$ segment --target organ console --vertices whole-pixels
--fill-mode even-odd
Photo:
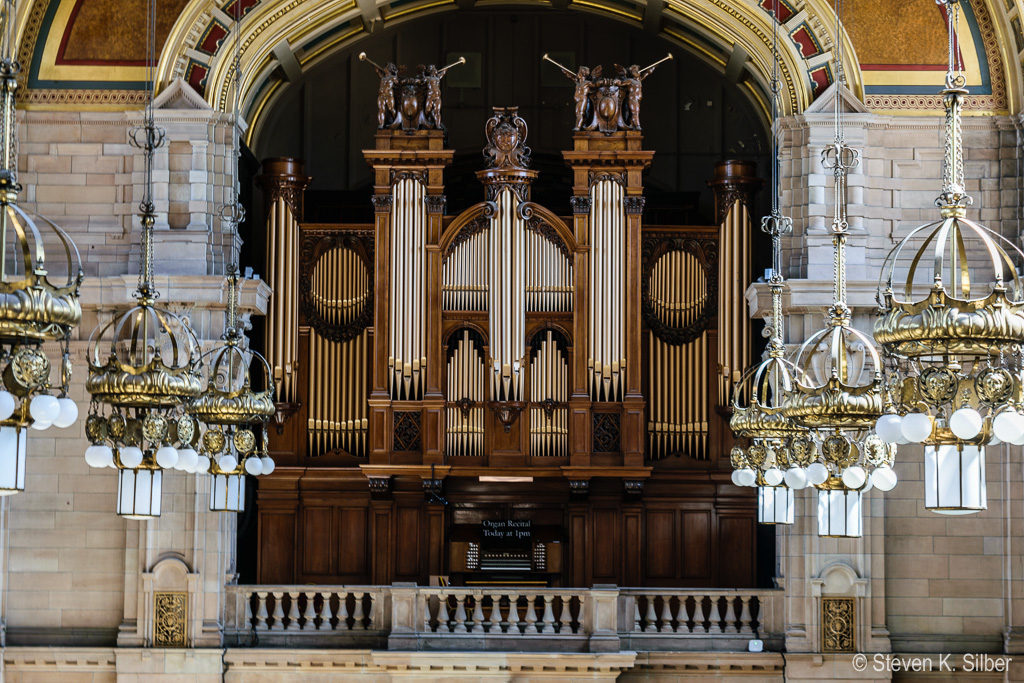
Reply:
[[[374,224],[306,224],[301,219],[301,192],[308,180],[295,160],[267,161],[262,178],[268,207],[268,279],[276,292],[268,320],[267,355],[281,388],[282,410],[296,413],[271,440],[278,471],[259,486],[261,581],[418,581],[472,565],[465,557],[482,520],[541,518],[560,555],[559,572],[543,579],[563,586],[605,582],[677,585],[688,576],[701,585],[743,585],[753,580],[754,501],[729,484],[727,405],[735,373],[749,362],[750,342],[743,295],[751,279],[750,196],[759,183],[749,162],[720,163],[710,184],[716,195],[718,226],[643,226],[643,176],[653,159],[633,114],[573,132],[573,148],[562,153],[572,175],[571,214],[561,215],[530,197],[538,172],[530,167],[529,127],[516,107],[499,107],[482,126],[485,144],[480,201],[455,215],[446,215],[444,169],[453,161],[440,122],[440,101],[432,102],[430,118],[407,107],[399,125],[387,97],[380,96],[385,110],[373,147],[363,153],[373,172]],[[583,103],[583,113],[595,117],[616,83],[604,78]],[[420,92],[390,64],[380,69],[396,92]],[[451,506],[452,517],[437,508],[438,500]],[[288,566],[278,556],[300,558]]]

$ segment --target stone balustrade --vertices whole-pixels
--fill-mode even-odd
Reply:
[[[299,647],[366,647],[395,650],[483,650],[601,652],[625,650],[664,651],[746,651],[750,640],[761,639],[769,650],[782,644],[779,590],[663,589],[625,588],[602,584],[590,589],[429,587],[406,584],[387,586],[229,586],[225,632],[228,645]]]

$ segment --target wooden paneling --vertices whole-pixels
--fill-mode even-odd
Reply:
[[[338,574],[343,577],[352,577],[348,580],[356,581],[360,579],[365,580],[368,576],[367,535],[367,508],[343,507],[339,511],[340,522],[338,526]]]
[[[285,584],[294,582],[295,541],[296,537],[295,518],[294,513],[264,513],[260,515],[259,529],[260,537],[259,560],[259,582],[266,584]]]
[[[565,480],[541,479],[528,484],[489,483],[451,476],[445,483],[446,506],[427,502],[419,478],[397,478],[391,500],[371,500],[365,481],[339,470],[316,470],[314,481],[294,483],[295,475],[276,489],[261,486],[259,520],[259,579],[261,583],[306,583],[389,584],[397,580],[427,584],[431,575],[450,575],[466,571],[456,560],[464,559],[466,541],[485,519],[529,519],[542,542],[561,549],[561,562],[549,561],[554,585],[573,587],[606,584],[661,587],[750,587],[755,581],[755,509],[748,493],[724,487],[727,475],[688,475],[649,486],[638,501],[624,498],[620,481],[609,479],[592,481],[590,499],[571,499]],[[448,555],[459,547],[459,559]]]
[[[302,511],[301,533],[303,538],[301,572],[304,576],[317,575],[326,576],[332,574],[332,542],[334,535],[332,531],[332,523],[333,511],[331,507],[304,507]]]
[[[675,578],[679,562],[679,535],[677,529],[677,522],[678,512],[670,509],[655,509],[646,511],[646,535],[645,539],[647,576],[651,578],[662,579]]]

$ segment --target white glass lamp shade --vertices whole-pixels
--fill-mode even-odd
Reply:
[[[147,519],[159,517],[161,513],[162,471],[158,469],[118,469],[118,485],[117,514],[128,519]]]
[[[762,524],[794,524],[794,516],[795,498],[793,489],[783,486],[759,486],[758,491],[758,522]]]
[[[823,489],[818,491],[818,535],[822,537],[855,538],[861,537],[863,533],[862,506],[862,496],[861,491],[842,488],[835,489]]]
[[[955,445],[925,446],[925,508],[935,512],[954,515],[971,514],[987,508],[987,494],[986,489],[984,447],[959,444]]]
[[[0,431],[0,495],[8,495],[20,492],[25,490],[25,479],[26,449],[28,433],[26,427],[1,426]]]
[[[784,478],[784,473],[778,469],[773,467],[766,470],[763,475],[764,480],[768,486],[773,487],[780,485]]]
[[[906,440],[913,443],[920,443],[924,441],[931,435],[933,427],[932,419],[929,414],[920,413],[910,413],[904,417],[901,423],[901,433]]]
[[[899,415],[891,414],[884,414],[877,420],[875,430],[878,436],[886,443],[898,443],[902,438],[902,419]]]
[[[973,439],[979,435],[983,426],[983,419],[980,413],[972,408],[966,407],[954,411],[950,417],[949,422],[949,426],[954,435],[963,440],[969,440]]]
[[[245,481],[246,477],[244,473],[232,474],[215,473],[211,475],[211,487],[210,510],[224,512],[240,512],[244,511],[245,493]]]
[[[784,477],[786,486],[794,490],[799,490],[807,487],[809,483],[806,470],[800,467],[794,467],[787,470]]]

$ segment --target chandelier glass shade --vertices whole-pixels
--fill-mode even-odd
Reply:
[[[68,348],[71,332],[81,321],[80,287],[83,279],[79,253],[72,239],[56,224],[19,206],[16,201],[21,188],[17,181],[17,125],[15,97],[19,67],[5,48],[5,56],[0,61],[0,496],[24,491],[28,430],[44,430],[52,426],[62,428],[70,426],[78,417],[78,406],[67,395],[72,373]],[[62,346],[62,357],[56,372],[60,382],[52,383],[53,365],[41,345],[55,340]]]
[[[943,94],[946,136],[943,163],[943,190],[935,202],[941,217],[911,231],[887,256],[879,286],[880,313],[873,333],[886,358],[886,413],[877,421],[877,433],[889,443],[919,443],[925,446],[925,508],[945,514],[969,514],[986,508],[984,448],[1001,442],[1024,446],[1024,396],[1021,385],[1021,345],[1024,340],[1024,290],[1018,273],[1024,261],[1024,253],[1008,239],[965,217],[972,200],[965,188],[961,126],[961,112],[966,91],[956,43],[960,0],[939,0],[946,7],[949,26],[949,67]]]
[[[267,426],[276,411],[270,367],[264,357],[246,346],[246,340],[237,322],[238,292],[238,273],[233,268],[228,275],[228,300],[227,331],[222,342],[206,354],[205,390],[189,406],[189,413],[201,424],[200,450],[198,470],[211,474],[210,510],[240,512],[244,509],[245,475],[270,474],[275,468],[274,462],[269,456]],[[270,388],[260,391],[253,389],[252,367],[258,367],[263,385]]]

